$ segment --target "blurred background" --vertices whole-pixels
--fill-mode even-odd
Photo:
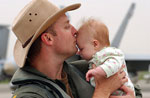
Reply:
[[[150,8],[150,0],[49,0],[61,8],[74,3],[81,3],[82,6],[77,10],[70,12],[67,13],[68,16],[72,24],[78,29],[83,20],[92,17],[100,20],[104,22],[108,27],[109,28],[111,45],[120,48],[125,53],[125,57],[128,69],[131,79],[135,84],[139,84],[142,90],[143,96],[143,98],[150,98],[150,11],[148,11]],[[15,63],[13,56],[13,48],[16,40],[15,36],[11,30],[11,23],[12,25],[14,19],[23,7],[31,1],[32,0],[0,0],[0,94],[2,98],[10,98],[11,96],[11,90],[10,88],[11,84],[9,83],[12,76],[16,70],[17,69],[17,65]],[[72,60],[76,60],[76,57],[74,57],[68,60],[68,61]]]

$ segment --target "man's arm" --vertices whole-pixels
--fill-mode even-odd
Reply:
[[[12,98],[56,98],[53,93],[52,95],[52,92],[49,92],[48,89],[46,89],[39,85],[33,84],[26,84],[28,85],[23,85],[19,87],[18,85],[18,87],[13,93],[13,94]]]
[[[34,94],[35,93],[31,93],[27,92],[29,93],[20,93],[16,95],[13,95],[12,98],[43,98],[43,97],[36,93]]]

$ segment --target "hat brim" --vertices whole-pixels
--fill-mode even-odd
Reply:
[[[62,15],[66,13],[68,11],[74,10],[80,7],[82,5],[78,3],[79,4],[74,4],[66,7],[62,9],[61,9],[57,12],[48,18],[39,28],[35,33],[33,36],[33,37],[26,47],[24,49],[22,46],[21,42],[18,40],[16,41],[14,49],[14,56],[16,63],[19,67],[23,67],[25,63],[28,52],[30,48],[33,43],[39,36],[40,34],[41,36],[41,33],[45,30],[52,24]]]

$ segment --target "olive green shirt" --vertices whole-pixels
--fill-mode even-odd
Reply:
[[[72,98],[67,94],[66,87],[60,80],[53,80],[44,75],[34,68],[30,66],[29,67],[27,62],[25,66],[26,67],[20,68],[18,69],[14,75],[11,81],[14,86],[16,86],[16,90],[12,92],[14,93],[13,94],[12,98]],[[67,74],[68,80],[71,90],[72,94],[74,98],[92,98],[93,93],[94,89],[89,83],[85,81],[85,77],[84,75],[86,72],[88,68],[87,62],[83,61],[76,61],[78,62],[73,62],[70,64],[64,62],[64,70]],[[140,87],[135,87],[136,93],[137,98],[142,98],[141,92],[139,88]],[[77,67],[74,67],[75,66]]]

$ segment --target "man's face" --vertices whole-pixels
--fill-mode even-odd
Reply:
[[[69,21],[66,15],[62,15],[55,23],[54,25],[54,29],[56,32],[57,36],[54,37],[54,47],[56,48],[54,48],[57,54],[60,55],[69,57],[73,55],[77,52],[76,42],[76,38],[75,36],[77,31],[76,30],[69,22]]]

